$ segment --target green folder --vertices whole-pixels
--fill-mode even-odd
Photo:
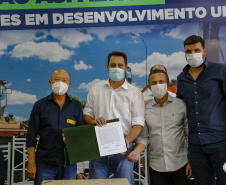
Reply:
[[[95,124],[86,124],[88,125],[76,126],[77,127],[64,128],[63,131],[65,138],[65,142],[70,164],[74,164],[74,163],[92,160],[97,159],[101,158],[100,157],[97,141],[95,131]],[[107,123],[119,121],[118,117],[117,119],[114,119],[106,121]]]

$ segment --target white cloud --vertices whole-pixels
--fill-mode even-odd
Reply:
[[[48,60],[51,62],[59,62],[62,60],[67,60],[71,57],[70,56],[74,54],[73,51],[70,51],[66,49],[64,49],[56,42],[46,42],[36,43],[32,41],[28,41],[30,42],[25,42],[17,45],[15,46],[12,52],[12,56],[20,59],[32,57],[37,57],[44,60]]]
[[[193,35],[198,35],[199,33],[199,23],[191,23],[189,24],[185,23],[187,24],[182,24],[178,26],[177,27],[170,30],[166,33],[165,32],[165,36],[167,36],[171,37],[175,39],[180,39],[185,40],[188,36]],[[162,36],[162,33],[161,34]]]
[[[141,41],[135,39],[133,42],[133,43],[137,44],[141,42]]]
[[[153,29],[158,29],[161,27],[158,25],[149,25],[147,26],[129,26],[111,27],[101,27],[89,28],[87,29],[87,33],[93,34],[97,35],[100,40],[104,41],[105,38],[109,36],[115,36],[122,33],[122,34],[126,34],[130,35],[131,31],[132,32],[137,34],[148,33],[152,32]]]
[[[79,61],[79,62],[78,64],[75,60],[74,63],[75,63],[74,66],[75,70],[79,71],[80,70],[87,70],[93,68],[93,66],[89,65],[87,65],[83,62],[85,61]]]
[[[28,120],[28,118],[26,118],[18,116],[14,116],[16,120],[17,123],[20,123],[24,121]]]
[[[96,79],[88,83],[87,83],[82,82],[84,83],[80,84],[78,88],[81,89],[85,89],[83,90],[89,91],[93,85],[96,85],[94,84],[101,82],[106,80],[104,80]]]
[[[176,79],[177,75],[181,72],[183,68],[187,63],[185,59],[185,55],[184,52],[177,52],[173,53],[170,55],[162,54],[156,52],[149,56],[148,55],[147,64],[147,73],[149,76],[150,68],[153,66],[157,64],[160,64],[166,67],[170,80],[175,79]],[[139,63],[128,63],[128,66],[131,67],[132,73],[134,75],[136,75],[140,77],[144,77],[146,74],[146,60]]]
[[[33,95],[21,92],[22,91],[12,91],[12,93],[10,94],[8,94],[8,104],[21,104],[19,105],[26,104],[34,104],[37,100],[37,99],[36,95]]]
[[[84,43],[82,42],[88,43],[88,42],[93,40],[93,37],[89,34],[85,34],[75,29],[52,29],[49,34],[53,37],[60,40],[60,44],[71,48],[78,48],[80,43]]]
[[[6,50],[7,49],[9,45],[13,45],[18,44],[24,42],[35,40],[38,40],[42,38],[46,38],[47,34],[47,31],[33,30],[15,30],[11,31],[7,30],[8,31],[1,31],[0,34],[0,41],[1,39],[0,46],[0,55],[5,54],[4,50]]]
[[[138,88],[139,90],[140,88],[140,92],[143,88],[135,83],[132,83],[132,85]]]
[[[30,82],[31,82],[31,79],[28,79],[25,81]]]

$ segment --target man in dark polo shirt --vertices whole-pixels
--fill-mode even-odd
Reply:
[[[190,36],[184,41],[185,53],[188,64],[183,70],[183,71],[178,77],[178,90],[177,97],[184,99],[186,104],[189,130],[189,160],[196,185],[215,185],[215,175],[217,179],[217,185],[226,185],[226,65],[219,63],[214,63],[209,61],[205,58],[206,52],[204,41],[201,37],[194,35]]]
[[[35,181],[34,184],[36,185],[40,185],[43,180],[70,179],[75,179],[77,171],[77,167],[76,164],[64,166],[65,162],[65,158],[64,149],[65,145],[62,138],[62,129],[64,128],[77,126],[85,124],[84,123],[82,108],[80,102],[69,97],[67,93],[70,86],[70,79],[69,74],[64,70],[61,69],[54,71],[49,82],[52,92],[50,95],[36,102],[31,113],[30,118],[28,129],[27,139],[26,144],[27,146],[28,160],[27,177]],[[36,155],[35,153],[37,138],[38,134],[40,138],[37,148]]]

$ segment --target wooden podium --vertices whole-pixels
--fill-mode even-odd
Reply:
[[[130,185],[130,184],[127,179],[123,178],[119,178],[115,179],[97,179],[81,180],[47,180],[43,181],[42,185]]]

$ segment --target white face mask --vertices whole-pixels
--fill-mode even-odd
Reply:
[[[166,96],[167,90],[167,84],[156,84],[158,85],[153,85],[152,84],[151,89],[153,96],[159,99],[161,99],[165,94]]]
[[[192,67],[197,67],[201,66],[203,62],[204,62],[202,57],[202,53],[194,53],[192,54],[187,54],[186,57],[188,64]]]
[[[68,84],[67,84],[63,82],[59,81],[60,82],[56,82],[52,84],[52,90],[55,94],[60,95],[62,95],[66,93],[68,89]]]
[[[110,68],[109,71],[109,77],[114,81],[119,81],[123,79],[124,77],[124,70],[119,68]]]

